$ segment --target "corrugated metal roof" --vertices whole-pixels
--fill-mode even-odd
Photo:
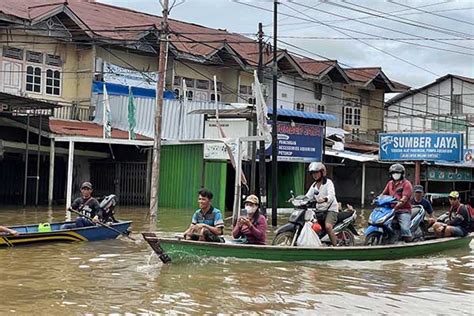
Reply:
[[[362,154],[350,151],[345,150],[343,151],[336,151],[328,149],[326,149],[324,153],[326,155],[331,156],[348,159],[360,162],[364,162],[377,161],[379,156],[373,155]]]
[[[279,116],[294,117],[317,120],[328,121],[337,121],[337,119],[334,115],[318,113],[308,112],[299,111],[282,108],[278,109],[277,110],[277,115]],[[268,107],[268,115],[272,115],[273,111],[272,107]]]

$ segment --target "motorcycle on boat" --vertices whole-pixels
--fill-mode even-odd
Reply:
[[[318,232],[318,236],[323,244],[331,245],[330,239],[324,228],[324,221],[328,211],[318,211],[315,209],[316,201],[310,199],[304,195],[302,195],[295,197],[293,197],[289,200],[295,208],[289,217],[288,223],[277,229],[276,234],[272,242],[273,245],[288,246],[294,246],[300,234],[305,223],[309,221],[314,222],[318,222],[322,228],[320,232]],[[337,246],[354,246],[355,240],[355,235],[359,235],[353,225],[357,217],[355,210],[343,211],[338,213],[338,219],[333,229],[337,238]]]
[[[370,215],[368,222],[369,225],[365,231],[365,245],[380,245],[393,244],[401,240],[400,231],[400,227],[397,220],[395,218],[395,212],[392,207],[398,202],[393,196],[380,196],[375,198],[372,204],[376,206]],[[422,205],[413,205],[411,211],[411,221],[410,228],[413,237],[413,241],[420,241],[424,240],[424,223],[425,211]]]

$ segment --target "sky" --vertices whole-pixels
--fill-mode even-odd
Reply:
[[[336,59],[342,67],[381,67],[389,78],[415,88],[427,84],[448,73],[470,77],[474,77],[474,1],[468,0],[345,0],[341,1],[315,0],[280,0],[277,35],[281,41],[278,45],[291,51],[316,59]],[[269,36],[267,40],[273,42],[273,0],[170,0],[170,4],[176,3],[170,13],[170,18],[234,32],[247,34],[254,39],[259,22],[263,22],[265,35]],[[101,2],[132,9],[152,14],[161,15],[161,6],[158,0],[96,0]]]

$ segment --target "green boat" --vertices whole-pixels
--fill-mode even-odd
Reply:
[[[174,238],[158,238],[154,233],[143,233],[144,238],[158,255],[162,256],[163,252],[174,261],[186,261],[198,257],[227,257],[245,259],[252,259],[278,261],[317,261],[340,260],[356,260],[360,261],[371,260],[392,260],[432,255],[444,251],[467,247],[474,237],[474,233],[462,238],[442,238],[429,240],[421,242],[394,245],[339,247],[328,247],[316,248],[242,244],[205,242],[185,240]]]

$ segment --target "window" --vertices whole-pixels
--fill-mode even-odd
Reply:
[[[29,62],[41,64],[43,64],[43,53],[31,51],[27,51],[26,54],[26,60]]]
[[[210,97],[210,101],[216,101],[216,97],[214,93],[212,93]],[[221,95],[219,94],[217,94],[217,101],[220,102],[221,100]]]
[[[458,94],[454,94],[452,97],[451,104],[451,114],[461,114],[463,113],[462,102],[462,95]]]
[[[248,99],[248,103],[251,104],[256,104],[256,98],[251,97]]]
[[[50,54],[46,54],[46,62],[44,62],[48,65],[59,67],[63,66],[62,65],[62,61],[60,57],[60,56]]]
[[[239,90],[240,94],[251,94],[249,93],[248,92],[248,86],[242,85],[240,85]]]
[[[320,113],[324,114],[325,112],[325,106],[323,105],[318,105],[317,109],[318,107],[318,113]]]
[[[361,109],[359,108],[354,108],[353,111],[354,121],[353,125],[358,126],[360,126],[361,120]]]
[[[60,96],[61,94],[61,75],[59,70],[54,70],[48,69],[46,72],[46,94],[51,95]]]
[[[176,86],[182,86],[182,78],[179,76],[174,76],[174,80],[173,84]]]
[[[180,99],[181,95],[181,93],[180,89],[174,89],[174,92],[176,99]]]
[[[217,82],[217,91],[222,91],[222,86],[223,88],[222,82]],[[214,81],[211,81],[211,90],[215,91],[214,90]]]
[[[26,91],[28,91],[37,93],[41,93],[41,67],[27,66],[26,79]]]
[[[194,94],[193,91],[187,91],[186,94],[187,99],[190,101],[194,100],[193,99]]]
[[[352,107],[345,107],[344,112],[344,119],[345,125],[352,125],[353,120],[352,119]]]
[[[6,57],[14,59],[23,60],[23,50],[18,48],[10,47],[6,46],[4,47],[3,48],[3,57]]]
[[[322,99],[322,84],[317,83],[316,82],[314,86],[315,90],[314,89],[315,93],[315,99],[320,100]]]
[[[196,80],[189,78],[183,78],[185,81],[186,86],[190,88],[193,88],[194,86],[194,81]]]
[[[196,87],[197,89],[201,89],[208,90],[210,85],[209,86],[209,81],[207,80],[196,80]]]
[[[296,108],[297,111],[304,111],[304,104],[302,103],[297,103]]]

